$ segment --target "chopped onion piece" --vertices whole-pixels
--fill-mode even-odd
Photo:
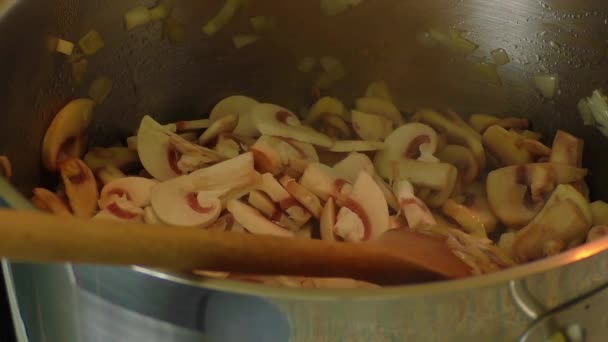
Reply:
[[[592,96],[587,99],[587,103],[595,120],[598,125],[598,129],[605,135],[608,136],[608,106],[607,99],[599,89],[593,92]]]
[[[110,78],[103,76],[93,81],[89,89],[88,95],[92,99],[98,104],[103,103],[112,90],[113,82]]]
[[[451,30],[450,35],[449,48],[456,52],[466,54],[470,53],[474,51],[478,48],[478,45],[463,37],[462,36],[462,32]]]
[[[94,54],[99,50],[104,47],[104,42],[100,34],[95,30],[91,30],[80,39],[78,43],[81,49],[85,54],[90,55]]]
[[[163,19],[167,16],[168,12],[164,5],[163,6],[162,4],[157,6],[150,9],[149,12],[151,20],[159,20]]]
[[[86,59],[82,59],[72,63],[72,75],[75,81],[78,83],[82,82],[84,78],[88,68],[88,60]]]
[[[239,35],[234,35],[232,39],[235,46],[238,49],[254,43],[259,40],[260,36],[254,35],[241,34]]]
[[[473,64],[473,70],[479,75],[489,82],[496,85],[501,85],[502,82],[497,72],[497,65],[493,63],[482,62],[478,62]]]
[[[66,55],[68,56],[72,55],[74,49],[74,45],[72,42],[65,40],[61,39],[57,39],[56,51]]]
[[[363,0],[321,0],[321,10],[324,15],[328,16],[332,16],[337,15],[347,10],[351,7],[353,7],[360,4]]]
[[[276,17],[268,16],[257,16],[250,18],[250,21],[251,25],[255,31],[267,31],[275,28],[276,26]]]
[[[301,72],[305,73],[309,73],[313,71],[317,63],[314,57],[305,57],[301,59],[298,65],[298,70]]]
[[[555,95],[558,87],[558,75],[538,74],[534,76],[534,81],[536,86],[540,91],[543,96],[548,99],[552,99]]]
[[[581,99],[577,105],[577,107],[585,125],[595,125],[596,123],[591,110],[587,101],[587,99]]]
[[[144,6],[137,6],[124,14],[124,18],[127,30],[130,30],[138,26],[144,25],[151,21],[151,16],[150,12],[148,8]]]
[[[500,48],[492,51],[491,52],[492,59],[494,60],[495,64],[499,65],[500,66],[504,65],[510,62],[510,59],[507,53],[504,49]]]
[[[202,28],[203,32],[209,35],[212,35],[216,33],[229,22],[241,6],[242,6],[243,2],[242,0],[226,0],[224,5],[214,18],[213,18],[206,24]]]

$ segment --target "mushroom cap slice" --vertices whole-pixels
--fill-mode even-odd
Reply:
[[[506,166],[527,164],[534,161],[534,156],[524,143],[525,139],[521,136],[519,134],[513,133],[497,125],[491,125],[485,132],[482,137],[483,144],[490,154],[499,161],[501,165]]]
[[[62,179],[65,186],[68,199],[73,212],[76,217],[87,218],[91,218],[97,209],[99,193],[94,175],[85,163],[78,159],[74,158],[70,158],[61,162],[59,168]]]
[[[206,129],[198,139],[199,144],[204,145],[211,141],[216,139],[220,134],[233,132],[237,126],[239,120],[239,116],[235,115],[226,115],[216,120],[212,123],[208,129]]]
[[[337,220],[336,213],[337,215],[335,202],[333,198],[329,198],[325,204],[322,211],[320,218],[320,234],[322,240],[331,241],[337,241],[333,230]]]
[[[559,184],[544,207],[528,225],[516,233],[513,245],[513,254],[517,261],[523,262],[553,255],[582,243],[585,239],[592,223],[592,213],[588,202],[578,191],[568,184]]]
[[[393,122],[390,120],[378,115],[365,113],[360,111],[353,110],[351,114],[352,127],[355,132],[361,139],[369,141],[382,141],[393,131]]]
[[[215,121],[225,116],[232,115],[238,116],[238,123],[234,130],[234,134],[250,137],[254,137],[259,136],[259,132],[255,127],[251,119],[251,110],[259,102],[252,98],[240,95],[234,95],[223,99],[217,103],[210,113],[209,118],[211,121]]]
[[[583,155],[584,141],[568,133],[558,129],[553,142],[551,154],[548,162],[563,164],[567,164],[572,166],[581,167]]]
[[[442,162],[454,165],[458,170],[458,177],[464,185],[470,184],[475,180],[479,173],[479,167],[473,154],[465,147],[457,145],[448,145],[437,154],[437,158]]]
[[[310,163],[304,172],[300,180],[300,184],[321,199],[321,200],[326,201],[332,196],[339,204],[352,189],[352,185],[347,180],[340,178],[332,168],[326,165],[318,163]]]
[[[378,98],[370,97],[364,97],[356,100],[355,106],[357,110],[362,112],[374,114],[382,116],[392,121],[395,126],[399,126],[403,124],[403,119],[401,113],[397,107],[392,103],[386,100]]]
[[[294,179],[288,176],[283,176],[280,180],[281,185],[285,188],[286,191],[314,216],[317,220],[320,216],[323,208],[320,201],[318,197],[301,185]]]
[[[312,128],[306,126],[302,126],[297,116],[285,108],[271,104],[259,104],[253,107],[251,116],[255,126],[262,134],[294,139],[295,140],[308,143],[315,145],[330,148],[333,144],[333,140],[326,135],[318,132]]]
[[[272,221],[279,224],[284,227],[292,231],[298,231],[302,226],[302,224],[298,223],[291,219],[283,212],[280,207],[271,200],[266,194],[258,190],[254,190],[249,193],[248,200],[248,204],[262,213],[266,217]]]
[[[490,206],[500,221],[509,227],[521,227],[530,223],[543,207],[544,203],[543,197],[554,189],[555,185],[575,182],[583,179],[587,175],[587,170],[566,165],[547,163],[536,163],[502,168],[490,172],[486,180],[486,189]]]
[[[432,214],[424,202],[415,196],[412,184],[407,181],[397,181],[394,186],[396,195],[403,213],[407,221],[407,226],[413,229],[415,229],[421,225],[430,225],[437,224]]]
[[[457,177],[458,170],[453,165],[445,163],[431,163],[407,159],[394,162],[389,174],[379,174],[385,178],[393,180],[407,180],[417,186],[431,189],[437,191],[441,191],[451,187],[450,191],[453,190],[454,182]]]
[[[93,217],[93,219],[101,219],[118,221],[137,222],[143,222],[143,218],[144,210],[134,205],[129,201],[124,198],[121,198],[111,203]]]
[[[283,172],[285,168],[293,168],[295,164],[307,161],[318,161],[319,159],[315,148],[310,144],[287,138],[277,137],[262,135],[250,149],[254,154],[257,169],[261,172],[268,172],[274,175],[277,175]]]
[[[427,153],[433,154],[437,148],[438,138],[437,134],[433,128],[424,124],[418,123],[409,123],[398,128],[386,137],[385,141],[386,148],[378,152],[374,159],[374,164],[380,175],[386,178],[392,172],[391,167],[392,163],[407,159],[418,159],[421,155],[421,145],[428,144],[425,148]]]
[[[285,189],[271,174],[267,173],[262,175],[259,189],[268,195],[282,210],[288,214],[288,216],[301,226],[311,218],[311,213],[290,194]]]
[[[341,140],[339,141],[335,141],[333,145],[329,149],[329,151],[334,152],[354,152],[359,151],[361,152],[382,150],[386,148],[386,144],[384,142],[376,141],[350,140]]]
[[[170,138],[172,133],[150,117],[145,115],[141,121],[137,136],[137,142],[139,159],[146,170],[155,178],[162,181],[180,176],[181,172],[177,167],[178,155],[171,145]]]
[[[57,170],[58,164],[63,158],[72,157],[80,158],[86,146],[82,143],[92,117],[92,112],[95,105],[95,101],[88,99],[82,98],[73,100],[66,105],[57,113],[46,132],[43,141],[42,151],[43,163],[46,168],[51,171]]]
[[[227,210],[233,215],[234,219],[248,231],[254,234],[268,235],[272,235],[286,237],[293,237],[294,233],[274,223],[268,219],[258,211],[250,206],[245,204],[238,200],[232,200],[227,203]]]
[[[344,119],[348,119],[346,109],[343,103],[339,100],[335,98],[326,96],[321,98],[312,106],[305,119],[305,124],[313,124],[320,120],[324,115],[336,115]]]
[[[145,207],[150,204],[151,196],[151,189],[159,183],[157,181],[141,177],[127,177],[125,178],[121,178],[111,182],[104,186],[100,194],[99,205],[101,209],[105,209],[110,204],[120,198],[124,198],[136,207]]]

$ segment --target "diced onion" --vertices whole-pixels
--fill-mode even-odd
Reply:
[[[216,33],[229,22],[244,2],[241,0],[226,0],[224,5],[214,18],[213,18],[206,24],[202,28],[203,32],[209,35],[212,35]]]
[[[309,73],[313,71],[315,67],[317,62],[316,62],[315,58],[311,57],[303,57],[298,64],[298,70],[301,72],[305,73]]]
[[[159,20],[163,19],[167,16],[168,12],[164,5],[159,5],[155,7],[154,7],[149,10],[149,15],[150,13],[151,20]]]
[[[85,54],[90,55],[94,54],[99,50],[104,47],[104,42],[100,34],[96,30],[91,30],[80,39],[78,43],[81,49]]]
[[[275,28],[276,26],[276,17],[260,16],[257,16],[250,18],[250,23],[254,30],[259,31],[267,31]]]
[[[605,135],[608,136],[608,105],[607,100],[600,90],[596,90],[587,100],[588,105],[592,113],[593,117],[598,125],[598,129]]]
[[[150,12],[148,8],[144,6],[137,6],[124,14],[124,18],[127,30],[130,30],[138,26],[144,25],[150,22],[152,18]]]
[[[543,96],[548,99],[552,99],[555,95],[557,91],[558,85],[558,76],[556,75],[538,74],[534,76],[534,81],[536,86],[540,91]]]
[[[470,53],[474,51],[478,48],[478,45],[463,37],[461,32],[453,30],[450,33],[449,48],[456,52],[466,54]]]
[[[235,46],[238,49],[254,43],[259,40],[260,37],[256,35],[252,35],[243,34],[239,35],[235,35],[232,39]]]
[[[72,55],[74,49],[74,45],[72,42],[65,40],[61,39],[57,39],[56,51],[66,55],[68,56]]]
[[[107,77],[102,76],[93,81],[89,89],[88,93],[90,98],[94,100],[98,104],[103,103],[111,91],[113,83],[111,79]]]
[[[364,0],[321,0],[321,11],[324,15],[328,16],[332,16],[337,15],[344,12],[350,8],[360,4]]]
[[[491,50],[491,55],[495,63],[500,66],[504,65],[510,62],[510,59],[507,53],[504,49],[500,48],[492,51]]]
[[[88,68],[88,60],[83,58],[79,60],[72,63],[72,75],[75,81],[78,83],[82,82],[84,78]]]

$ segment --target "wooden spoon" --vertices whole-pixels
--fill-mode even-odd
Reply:
[[[197,228],[81,219],[57,216],[29,211],[0,210],[0,256],[17,261],[42,262],[64,262],[121,265],[135,265],[185,271],[199,269],[243,273],[327,277],[345,277],[368,281],[383,285],[393,285],[463,277],[470,275],[470,268],[450,251],[443,240],[402,229],[389,231],[376,243],[342,243],[212,231]],[[384,239],[391,243],[382,243]]]

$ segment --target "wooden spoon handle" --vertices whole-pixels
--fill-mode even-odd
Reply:
[[[409,261],[389,250],[373,244],[330,243],[323,241],[209,231],[191,227],[179,227],[164,225],[149,225],[141,223],[122,223],[98,220],[86,220],[27,211],[0,210],[0,256],[20,261],[43,262],[66,262],[123,265],[137,265],[187,271],[197,269],[245,273],[314,276],[348,277],[384,284],[409,283],[446,278],[439,272],[432,271],[415,261]]]

